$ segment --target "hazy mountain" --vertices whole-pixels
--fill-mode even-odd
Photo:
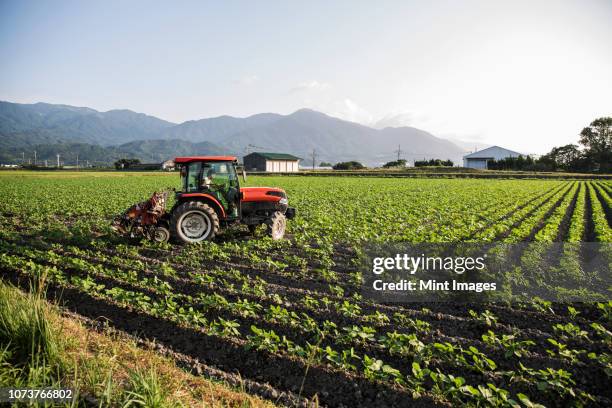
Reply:
[[[321,158],[332,156],[339,158],[363,152],[361,145],[371,139],[375,131],[365,126],[331,117],[319,112],[306,109],[301,109],[294,113],[286,116],[282,116],[277,120],[266,125],[236,133],[225,143],[236,150],[251,143],[268,151],[276,151],[292,153],[305,157],[311,153],[312,149],[316,149]]]
[[[106,112],[101,112],[88,108],[76,107],[65,105],[55,105],[43,103],[29,104],[20,104],[5,102],[0,102],[0,137],[2,141],[1,146],[11,147],[28,146],[43,142],[49,143],[56,142],[82,142],[101,145],[110,145],[123,143],[127,141],[150,139],[155,138],[160,132],[174,124],[151,116],[126,110],[113,110]]]
[[[34,149],[37,154],[37,164],[44,164],[46,159],[48,164],[54,166],[57,162],[57,154],[59,154],[61,162],[70,165],[76,164],[77,158],[83,166],[88,162],[92,165],[108,165],[121,158],[137,158],[144,163],[159,163],[173,157],[189,155],[217,155],[230,154],[230,151],[209,142],[193,143],[182,140],[173,139],[169,140],[156,140],[136,141],[116,146],[103,146],[84,143],[72,143],[34,144],[23,157],[24,149],[13,147],[0,149],[0,161],[20,163],[25,159],[26,164],[34,161],[33,153]]]
[[[90,165],[107,165],[111,164],[116,160],[123,157],[133,157],[132,155],[120,151],[115,147],[106,147],[85,143],[64,142],[49,144],[45,143],[33,145],[26,149],[13,147],[0,149],[0,162],[4,163],[33,164],[35,158],[33,152],[36,151],[36,165],[44,165],[55,166],[58,160],[57,155],[59,155],[60,162],[65,165],[75,165],[78,157],[80,165],[86,165],[88,161]]]
[[[160,162],[177,156],[200,155],[218,155],[231,154],[230,150],[207,141],[196,143],[178,139],[160,139],[156,140],[136,141],[117,146],[118,150],[126,153],[138,158],[144,162]]]
[[[369,165],[380,165],[397,157],[396,149],[401,145],[401,157],[410,160],[428,158],[450,159],[458,163],[465,149],[447,140],[436,137],[425,131],[410,127],[389,127],[377,129],[332,117],[310,109],[302,109],[288,115],[265,113],[243,118],[224,116],[185,122],[177,125],[140,113],[124,110],[101,112],[92,109],[40,103],[28,105],[0,102],[0,151],[2,160],[21,158],[24,151],[29,158],[36,149],[39,158],[43,160],[42,151],[49,151],[50,159],[54,159],[53,149],[75,156],[78,149],[80,158],[95,161],[105,159],[111,161],[118,157],[137,157],[144,161],[161,161],[175,156],[193,154],[234,154],[242,157],[247,149],[252,150],[292,153],[305,159],[304,164],[308,164],[312,151],[316,149],[317,161],[335,162],[355,159]],[[104,146],[107,150],[94,149],[89,146]]]
[[[462,140],[457,139],[449,137],[447,139],[463,149],[466,153],[471,152],[482,150],[486,148],[491,147],[491,144],[484,143],[476,141]]]
[[[271,113],[263,113],[244,118],[238,118],[230,116],[223,116],[198,120],[188,121],[167,129],[162,132],[161,137],[171,139],[182,139],[194,142],[209,141],[213,143],[218,143],[223,144],[227,138],[239,132],[267,124],[276,121],[283,116]]]
[[[399,147],[402,158],[410,160],[418,160],[434,158],[449,159],[458,164],[462,159],[463,149],[455,144],[445,139],[436,137],[425,131],[411,127],[388,127],[378,131],[379,135],[380,148],[372,147],[375,151],[381,152],[380,146],[385,149],[382,153],[381,157],[388,157],[388,151],[393,148],[395,153]]]
[[[435,137],[427,132],[411,127],[376,129],[331,117],[322,113],[307,109],[302,109],[266,125],[246,130],[233,135],[225,144],[236,151],[250,143],[266,150],[293,153],[305,159],[311,156],[312,149],[316,150],[318,159],[333,162],[348,160],[358,160],[371,165],[378,165],[394,159],[399,145],[401,145],[402,157],[410,160],[426,158],[452,159],[456,162],[461,158],[462,149],[449,141]]]

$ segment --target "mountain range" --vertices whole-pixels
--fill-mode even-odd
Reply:
[[[0,163],[18,163],[32,158],[35,150],[38,160],[48,160],[55,163],[57,153],[66,164],[74,162],[78,153],[79,160],[99,164],[108,164],[119,158],[133,157],[145,162],[155,162],[182,155],[231,154],[242,156],[248,151],[264,151],[290,153],[303,158],[303,165],[311,165],[312,150],[316,151],[317,161],[337,162],[355,159],[367,165],[380,165],[397,157],[398,146],[401,146],[401,157],[409,160],[436,158],[460,161],[465,149],[450,141],[436,137],[426,131],[411,127],[389,127],[377,129],[332,117],[310,109],[301,109],[289,115],[263,113],[243,118],[224,116],[189,121],[177,124],[130,110],[115,110],[100,112],[90,108],[43,103],[21,104],[0,101]]]

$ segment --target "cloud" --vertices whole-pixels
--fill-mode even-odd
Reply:
[[[260,78],[256,75],[247,75],[235,80],[234,81],[234,82],[245,86],[250,86],[259,81]]]
[[[320,82],[316,80],[310,80],[312,81],[303,82],[294,87],[289,90],[289,93],[296,93],[312,91],[324,91],[330,88],[330,84],[325,82]]]
[[[378,120],[372,121],[371,126],[380,129],[387,127],[401,127],[408,126],[418,128],[430,132],[439,137],[464,141],[469,141],[468,143],[472,144],[476,142],[485,142],[483,131],[478,126],[452,115],[433,115],[425,111],[418,109],[407,109],[403,110],[393,110]]]
[[[371,125],[376,128],[381,129],[388,127],[394,127],[413,126],[415,122],[415,114],[411,112],[397,112],[393,113],[390,113],[386,115],[377,121],[376,121]]]
[[[338,117],[342,119],[367,125],[371,124],[373,117],[368,111],[349,98],[344,98],[343,100],[335,101],[329,109],[325,109],[324,111],[332,116]]]

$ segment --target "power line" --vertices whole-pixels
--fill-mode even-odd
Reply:
[[[314,148],[312,151],[312,169],[315,170],[316,156],[316,151]]]
[[[400,154],[404,152],[401,150],[401,145],[398,145],[398,149],[395,151],[397,154],[397,160],[399,161],[401,156],[402,155]]]
[[[245,147],[245,151],[247,155],[249,154],[251,149],[253,149],[253,151],[256,149],[264,150],[268,150],[268,148],[264,147],[257,146],[252,144],[249,144]]]

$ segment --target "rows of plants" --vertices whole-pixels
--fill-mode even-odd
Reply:
[[[606,384],[612,375],[610,322],[612,303],[601,300],[585,304],[556,304],[535,298],[520,304],[450,305],[435,304],[381,305],[360,296],[362,275],[356,260],[365,241],[440,242],[458,240],[521,242],[529,241],[546,242],[561,240],[580,244],[591,230],[599,242],[611,242],[609,219],[609,182],[581,182],[546,180],[417,180],[330,178],[252,178],[249,183],[279,185],[286,189],[300,215],[289,227],[290,240],[275,243],[260,235],[254,240],[242,228],[231,230],[217,242],[183,247],[128,242],[111,234],[107,226],[112,215],[160,188],[176,183],[174,176],[106,176],[94,175],[23,177],[12,183],[0,183],[0,191],[6,199],[0,206],[0,265],[4,274],[44,277],[53,284],[73,289],[110,304],[162,320],[263,355],[274,355],[311,367],[331,370],[339,381],[346,381],[343,372],[374,384],[383,384],[411,396],[444,403],[496,406],[532,406],[559,403],[607,405],[612,402]],[[525,264],[573,263],[577,281],[585,278],[584,262],[574,247],[569,246],[554,260],[549,249],[523,254]]]
[[[246,340],[245,346],[276,353],[283,352],[321,364],[329,364],[361,373],[368,379],[388,381],[406,387],[414,395],[425,391],[424,387],[429,378],[414,384],[416,373],[423,367],[425,373],[434,373],[431,393],[438,395],[437,389],[436,376],[447,377],[454,374],[443,374],[441,368],[456,374],[466,371],[480,374],[485,381],[494,381],[500,374],[513,379],[512,387],[527,391],[536,378],[542,380],[541,391],[551,394],[551,398],[572,396],[582,401],[594,400],[592,396],[577,387],[569,371],[530,369],[519,361],[518,370],[497,371],[498,364],[473,345],[465,347],[449,342],[423,343],[419,338],[425,338],[430,329],[425,322],[408,318],[399,314],[393,317],[409,329],[405,332],[393,331],[380,335],[374,327],[365,325],[338,327],[334,322],[326,320],[319,324],[305,313],[298,315],[279,305],[270,305],[266,311],[257,303],[246,301],[231,302],[218,293],[192,296],[174,293],[167,283],[143,280],[133,274],[122,274],[98,268],[85,262],[74,262],[68,273],[54,266],[46,266],[18,257],[3,255],[0,259],[3,267],[24,271],[39,275],[43,273],[50,279],[65,284],[73,285],[95,296],[149,313],[154,316],[203,329],[207,335],[238,337]],[[507,334],[496,335],[490,328],[482,338],[485,343],[493,348],[501,346],[506,358],[529,356],[528,348],[535,342],[515,339],[515,335]],[[100,276],[107,272],[120,282],[130,282],[131,288],[118,284],[109,289],[94,280],[89,273],[97,270]],[[413,360],[412,369],[408,372],[384,363],[381,357],[393,362],[397,356]],[[479,400],[485,396],[481,393],[472,394],[468,386],[462,391],[451,395],[451,401]],[[571,355],[570,364],[581,362],[576,356],[586,352],[568,348],[560,342],[550,343],[563,349],[559,356]],[[561,326],[564,333],[590,340],[588,332],[572,324]],[[472,312],[473,318],[493,328],[497,325],[496,318],[489,312],[480,313]],[[497,386],[498,391],[492,400],[500,404],[507,401],[508,393]],[[249,316],[251,334],[246,334],[239,323]],[[213,310],[229,312],[212,319],[204,317]],[[605,356],[590,351],[589,358],[595,361],[605,361]],[[360,313],[358,308],[342,310],[349,314]],[[386,316],[381,314],[377,323],[384,325]],[[465,373],[458,381],[465,385]],[[527,397],[519,395],[519,399],[527,403]],[[26,251],[30,257],[35,257],[34,251]],[[298,344],[304,338],[310,339],[306,343]],[[263,313],[264,319],[256,318]]]
[[[596,240],[600,242],[612,242],[612,230],[606,216],[606,208],[608,208],[609,200],[601,202],[600,199],[601,195],[597,194],[600,190],[597,185],[589,183],[588,186],[589,193],[588,193],[592,208],[592,215]]]

